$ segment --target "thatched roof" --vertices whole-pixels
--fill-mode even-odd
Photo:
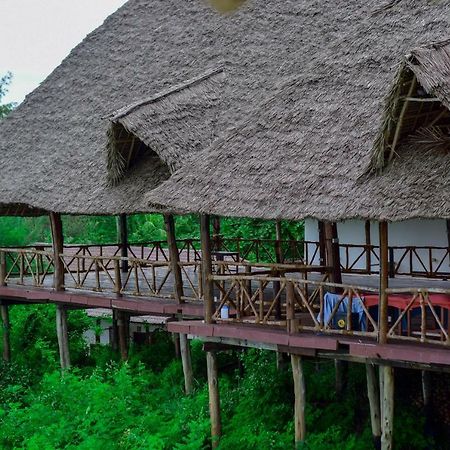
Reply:
[[[108,173],[111,184],[118,184],[126,175],[128,168],[139,163],[144,151],[152,151],[173,171],[181,167],[189,156],[208,147],[217,137],[217,119],[222,93],[224,74],[222,68],[208,71],[198,77],[170,88],[147,99],[122,108],[110,117],[111,122],[107,147],[108,157]]]
[[[150,211],[154,209],[149,200],[167,204],[173,210],[186,209],[232,215],[297,218],[306,215],[345,217],[351,214],[367,215],[373,199],[349,199],[347,190],[355,188],[354,179],[370,165],[372,148],[384,114],[383,103],[401,60],[411,49],[444,38],[450,28],[450,5],[443,1],[403,0],[388,8],[386,0],[373,1],[351,0],[331,5],[321,0],[251,0],[232,16],[220,16],[199,0],[131,0],[97,30],[90,34],[26,101],[0,124],[0,202],[68,213],[108,214]],[[218,141],[193,162],[189,161],[165,188],[146,198],[157,185],[167,178],[186,148],[193,148],[193,133],[183,133],[169,142],[162,139],[166,131],[170,134],[179,110],[172,108],[167,124],[156,111],[154,130],[144,126],[138,114],[148,106],[129,112],[137,128],[130,133],[150,148],[114,187],[108,181],[107,148],[111,114],[127,105],[138,103],[222,65],[226,71],[220,102],[211,102],[217,110],[214,133],[207,124],[213,120],[206,114],[202,124],[194,118],[179,118],[180,129],[188,129],[192,119],[200,133],[198,140],[203,147],[217,133]]]
[[[176,173],[161,186],[147,195],[147,200],[177,209],[214,214],[266,218],[300,219],[306,217],[333,220],[356,218],[398,220],[429,217],[450,218],[450,116],[448,108],[450,97],[450,46],[448,41],[424,46],[423,39],[443,38],[449,31],[450,6],[428,5],[402,1],[383,14],[395,31],[402,30],[399,36],[389,32],[380,33],[375,22],[371,28],[356,27],[348,37],[343,30],[338,44],[329,43],[334,56],[317,61],[315,45],[301,49],[312,58],[298,76],[287,79],[277,85],[275,95],[263,102],[250,117],[243,121],[224,139],[219,140],[208,150]],[[408,13],[412,15],[407,28],[401,28]]]

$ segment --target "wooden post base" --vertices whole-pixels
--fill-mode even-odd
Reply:
[[[3,361],[8,362],[12,361],[11,360],[10,334],[9,305],[1,303],[0,307],[1,311],[1,316],[3,328]]]
[[[117,322],[119,338],[119,347],[122,361],[128,361],[128,355],[129,333],[127,329],[129,326],[129,322],[127,318],[127,314],[122,311],[118,311],[118,318]]]
[[[68,336],[67,313],[67,308],[63,305],[56,305],[56,323],[58,343],[59,349],[61,370],[65,370],[70,368],[71,362],[70,363],[69,341]]]
[[[370,411],[371,425],[374,447],[377,450],[381,450],[381,428],[380,405],[380,396],[376,366],[370,363],[366,363],[366,368],[367,388]]]
[[[219,441],[221,434],[221,420],[220,403],[218,379],[218,370],[216,353],[212,351],[206,351],[207,367],[207,372],[209,395],[209,403],[211,426],[211,431],[212,447],[213,449],[218,447]]]
[[[301,356],[291,354],[291,361],[294,384],[295,403],[294,410],[295,417],[294,421],[295,427],[295,448],[305,441],[306,434],[305,413],[305,404],[306,400],[305,395],[305,383],[302,360]]]
[[[394,369],[389,366],[382,365],[380,368],[380,386],[381,408],[381,450],[393,450],[393,433],[394,411]]]
[[[179,336],[181,356],[183,369],[185,387],[185,391],[186,395],[192,394],[193,390],[193,375],[191,358],[190,347],[189,341],[186,334],[180,334]]]

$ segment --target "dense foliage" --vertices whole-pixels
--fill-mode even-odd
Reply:
[[[16,104],[12,103],[2,104],[2,100],[8,91],[8,86],[10,85],[12,78],[12,74],[9,72],[4,75],[5,76],[0,77],[0,120],[12,111]]]

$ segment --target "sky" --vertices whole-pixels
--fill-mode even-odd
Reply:
[[[127,0],[0,0],[0,28],[2,36],[0,43],[0,77],[8,71],[13,72],[13,80],[8,93],[1,102],[21,102],[27,94],[36,88],[87,34],[102,24],[105,18],[124,4]]]

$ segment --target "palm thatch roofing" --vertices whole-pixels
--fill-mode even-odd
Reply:
[[[398,218],[448,215],[448,200],[442,195],[439,203],[431,189],[408,182],[416,175],[397,165],[418,164],[411,146],[395,148],[396,157],[385,167],[385,150],[381,167],[387,188],[379,181],[356,182],[374,166],[370,176],[375,178],[373,147],[386,116],[385,103],[402,60],[411,50],[445,38],[450,28],[450,6],[446,1],[402,0],[397,2],[352,0],[331,5],[321,0],[251,0],[233,15],[219,15],[199,0],[131,0],[73,50],[66,60],[0,125],[0,205],[25,205],[40,210],[79,214],[111,214],[153,211],[165,206],[174,211],[196,211],[228,215],[294,219],[312,215],[319,218],[374,217]],[[433,174],[435,159],[427,157],[420,169]],[[448,177],[435,177],[442,192],[448,192]],[[404,108],[394,105],[390,111],[396,121]],[[139,157],[130,151],[133,140],[139,144]],[[441,154],[437,170],[449,162]],[[218,67],[225,67],[225,75],[213,75]],[[393,184],[387,183],[390,172]]]

